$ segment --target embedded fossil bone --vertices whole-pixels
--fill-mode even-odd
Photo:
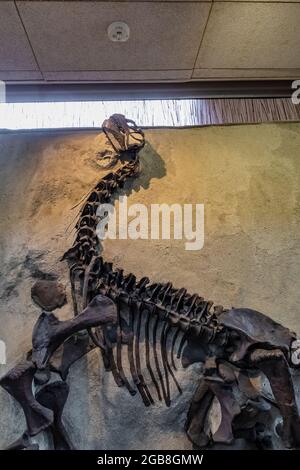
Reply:
[[[64,287],[60,284],[55,281],[47,280],[38,280],[34,285],[31,290],[31,295],[33,300],[43,309],[47,311],[52,311],[63,306],[66,302],[66,295]]]
[[[30,438],[27,432],[26,432],[22,434],[23,435],[4,450],[39,450],[39,445],[37,444],[32,444],[30,440]]]
[[[53,423],[51,426],[51,431],[53,436],[54,446],[55,450],[71,450],[75,448],[69,438],[62,421],[62,417],[63,409],[67,399],[69,391],[69,387],[66,382],[53,382],[44,387],[36,394],[36,398],[39,403],[45,407],[53,411]]]
[[[116,308],[113,302],[108,298],[102,295],[96,295],[93,299],[81,314],[69,320],[63,321],[59,321],[55,315],[43,312],[38,319],[33,331],[32,344],[33,344],[32,355],[32,361],[38,369],[44,369],[48,363],[49,359],[56,349],[69,337],[78,332],[88,328],[116,322]]]
[[[52,430],[55,448],[73,448],[62,423],[62,414],[68,391],[65,382],[45,385],[34,397],[32,383],[36,373],[36,382],[47,383],[50,371],[58,372],[64,382],[71,365],[96,346],[100,348],[106,370],[111,371],[117,386],[125,386],[133,396],[138,390],[145,406],[153,405],[156,399],[165,401],[167,407],[172,404],[170,383],[174,382],[179,393],[181,389],[176,378],[176,357],[181,358],[184,368],[196,362],[202,363],[204,369],[189,409],[185,429],[189,438],[195,446],[204,447],[216,443],[230,443],[240,436],[256,441],[259,448],[271,447],[270,440],[260,420],[260,415],[267,412],[274,403],[283,416],[282,434],[286,447],[300,447],[299,417],[290,369],[300,365],[300,343],[295,334],[262,313],[248,309],[226,309],[198,295],[188,293],[186,289],[175,289],[170,282],[151,284],[147,277],[137,280],[133,274],[124,275],[123,270],[114,268],[100,256],[100,242],[97,236],[98,208],[102,203],[109,202],[128,180],[137,176],[140,170],[138,154],[145,144],[144,134],[135,123],[116,113],[103,123],[103,130],[111,147],[110,155],[122,165],[117,170],[109,173],[97,183],[87,196],[80,209],[74,244],[61,258],[68,262],[74,311],[74,319],[60,322],[54,314],[43,312],[36,323],[33,333],[33,348],[28,362],[14,369],[1,379],[0,384],[21,403],[26,417],[29,436],[47,428]],[[274,400],[266,399],[254,390],[249,378],[252,373],[265,373],[273,390]],[[207,428],[208,416],[216,400],[220,406],[220,424],[213,433]],[[152,384],[146,383],[141,366],[141,338],[145,339],[145,362]],[[41,301],[41,290],[34,286],[33,296],[43,308],[60,304]],[[235,386],[245,398],[241,406],[236,400],[233,391]],[[129,361],[130,377],[126,376],[123,365],[124,353]],[[76,336],[85,329],[90,335]],[[40,375],[42,371],[47,371],[44,378]]]
[[[36,367],[31,361],[26,361],[19,364],[9,371],[0,381],[0,385],[19,402],[23,409],[27,425],[28,435],[33,436],[46,429],[53,423],[53,413],[49,410],[38,403],[32,392],[32,384]]]

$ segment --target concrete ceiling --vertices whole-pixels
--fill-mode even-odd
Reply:
[[[96,81],[110,82],[123,81],[187,81],[213,79],[265,79],[300,78],[300,1],[201,1],[159,1],[0,1],[0,80],[12,82],[73,82]],[[130,27],[130,37],[127,43],[112,43],[107,36],[107,27],[113,21],[126,21]]]

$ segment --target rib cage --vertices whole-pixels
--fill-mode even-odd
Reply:
[[[100,219],[97,215],[97,209],[101,204],[110,202],[113,195],[122,188],[127,180],[139,174],[139,161],[138,152],[145,144],[142,131],[131,121],[126,120],[123,115],[114,115],[102,125],[104,131],[119,159],[125,161],[117,171],[109,173],[97,183],[83,203],[76,226],[76,234],[73,246],[62,256],[69,261],[70,276],[75,315],[85,308],[94,296],[100,293],[109,297],[116,302],[118,309],[118,322],[114,331],[103,330],[89,331],[92,340],[102,350],[104,362],[113,375],[118,386],[125,386],[132,395],[138,390],[146,407],[155,402],[141,372],[140,342],[143,329],[145,341],[145,358],[147,369],[155,390],[158,400],[164,400],[168,407],[170,403],[170,378],[174,383],[181,394],[181,390],[174,373],[176,369],[175,355],[180,358],[185,342],[190,335],[196,336],[202,343],[211,343],[220,331],[215,310],[223,307],[217,307],[212,311],[213,303],[195,294],[191,295],[184,289],[175,289],[171,283],[151,283],[147,277],[137,280],[133,273],[125,275],[122,269],[114,269],[111,263],[105,261],[99,256],[100,244],[96,231]],[[126,345],[130,369],[131,381],[126,377],[122,362],[124,345]],[[154,364],[151,364],[150,352],[153,352]],[[168,352],[167,343],[171,338],[171,346]]]

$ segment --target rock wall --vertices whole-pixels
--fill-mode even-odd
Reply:
[[[184,240],[105,240],[103,256],[118,266],[141,277],[145,275],[156,281],[172,281],[176,287],[184,287],[225,306],[244,306],[260,310],[299,333],[300,275],[300,124],[295,123],[176,129],[146,129],[147,144],[141,153],[142,171],[140,177],[125,188],[129,204],[174,203],[205,203],[205,244],[201,251],[185,251]],[[0,339],[6,342],[8,364],[0,366],[0,376],[13,366],[30,348],[32,328],[40,312],[30,298],[30,289],[36,279],[56,276],[67,287],[69,303],[55,313],[62,319],[72,317],[67,267],[58,261],[61,255],[72,243],[72,229],[79,207],[71,209],[106,172],[100,168],[97,153],[104,144],[104,136],[93,131],[51,132],[10,132],[0,134]],[[99,352],[95,351],[75,364],[69,376],[70,394],[64,413],[64,421],[78,449],[148,449],[190,449],[191,445],[182,430],[188,405],[197,381],[198,365],[186,371],[179,368],[177,375],[185,393],[180,397],[174,388],[172,406],[168,408],[161,404],[146,409],[138,396],[132,398],[126,390],[117,388],[110,374],[104,371]],[[25,425],[19,405],[1,388],[0,393],[0,449],[19,436]],[[43,448],[47,445],[47,434],[37,438]]]

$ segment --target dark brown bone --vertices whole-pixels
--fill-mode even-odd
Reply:
[[[296,339],[296,335],[287,328],[281,325],[260,312],[254,310],[243,308],[224,311],[218,315],[219,322],[227,328],[231,329],[239,334],[243,337],[242,343],[236,351],[232,355],[231,359],[235,362],[241,361],[246,354],[248,349],[259,344],[267,349],[281,349],[285,354],[289,354],[289,349],[292,341]]]
[[[138,365],[135,363],[135,359],[139,359],[139,343],[136,342],[136,345],[138,352],[136,356],[134,356],[134,329],[135,319],[134,312],[137,313],[138,306],[135,305],[135,309],[131,303],[129,306],[129,327],[130,331],[128,341],[128,357],[132,379],[138,390],[146,407],[147,406],[154,402],[141,374],[140,369],[140,362]]]
[[[151,313],[153,317],[154,315],[153,337],[153,348],[154,358],[156,369],[160,384],[163,396],[166,406],[170,407],[170,396],[168,395],[168,391],[166,387],[165,386],[164,379],[160,368],[157,349],[157,333],[159,321],[159,317],[157,313],[155,315],[156,308],[154,304]]]
[[[251,354],[251,360],[253,364],[265,373],[269,381],[275,398],[283,418],[283,440],[288,447],[300,446],[300,419],[296,401],[292,379],[289,370],[287,362],[284,355],[281,350],[275,349],[270,351],[258,349]]]
[[[114,358],[113,351],[113,346],[109,338],[108,337],[108,333],[106,328],[104,325],[103,329],[106,347],[107,355],[111,370],[112,373],[115,381],[118,386],[121,387],[125,384],[119,372]]]
[[[210,389],[218,399],[221,409],[221,421],[220,425],[218,429],[212,437],[215,442],[222,443],[230,444],[233,440],[232,423],[233,419],[241,412],[241,410],[233,395],[232,388],[228,385],[224,383],[217,381],[211,380],[207,380]]]
[[[67,433],[62,421],[62,417],[63,409],[67,400],[69,391],[69,385],[65,382],[53,382],[50,384],[45,386],[37,393],[36,398],[39,403],[45,407],[53,411],[54,421],[50,428],[53,436],[53,441],[55,450],[70,450],[75,449]]]
[[[23,409],[27,425],[28,433],[30,436],[34,436],[51,425],[53,421],[53,413],[39,404],[32,393],[32,385],[34,376],[36,369],[35,365],[29,361],[20,363],[7,373],[0,381],[0,385],[19,402]]]
[[[155,387],[159,401],[163,400],[162,399],[160,388],[153,371],[150,360],[150,339],[149,341],[150,330],[151,314],[149,310],[147,308],[146,312],[147,318],[146,316],[145,329],[145,345],[146,365],[148,370],[152,381]],[[141,322],[141,317],[140,315],[139,322]]]
[[[200,380],[194,395],[190,404],[185,425],[185,430],[189,439],[190,439],[193,444],[199,447],[204,447],[208,444],[210,440],[210,436],[206,433],[204,427],[207,414],[211,406],[214,396],[213,392],[212,392],[204,378],[200,378]]]
[[[140,346],[141,322],[142,314],[144,306],[143,302],[137,303],[133,301],[131,308],[132,315],[136,318],[135,343],[135,349],[134,347],[137,374],[140,384],[138,388],[140,387],[140,393],[143,397],[145,393],[148,400],[147,406],[154,403],[154,401],[148,387],[145,382],[141,369],[140,350],[139,346]],[[145,346],[146,348],[146,365],[149,370],[149,355],[148,357],[149,349],[149,343]],[[147,400],[144,399],[145,405]],[[146,337],[146,331],[145,334]]]
[[[73,334],[88,328],[106,325],[110,323],[115,323],[117,319],[117,311],[114,302],[110,299],[101,295],[97,295],[93,299],[82,313],[72,319],[64,321],[60,321],[52,314],[42,313],[39,318],[34,328],[32,342],[33,346],[32,355],[32,361],[36,364],[37,368],[41,369],[45,368],[49,359],[55,350],[69,337]]]
[[[204,375],[207,386],[218,400],[220,405],[221,413],[221,421],[217,431],[213,434],[212,438],[215,442],[229,444],[233,442],[234,436],[233,438],[232,423],[233,419],[241,412],[240,408],[234,397],[232,388],[229,384],[225,383],[219,374],[218,364],[217,366],[216,358],[209,356],[204,365]]]
[[[29,437],[27,432],[24,433],[24,434],[9,446],[4,450],[39,450],[39,445],[37,444],[32,444]]]
[[[31,290],[31,294],[33,301],[38,305],[44,310],[48,311],[52,311],[63,306],[67,302],[65,289],[63,285],[51,280],[38,280],[34,285]]]
[[[144,144],[144,138],[141,129],[138,129],[133,121],[126,119],[124,115],[118,114],[113,114],[109,119],[104,121],[102,128],[115,151],[119,154],[120,153],[129,150],[135,150],[141,148]]]
[[[58,372],[63,380],[66,380],[70,368],[74,363],[93,349],[96,347],[91,343],[87,334],[75,334],[66,340],[53,354],[49,362],[50,369],[55,372]]]
[[[132,387],[128,380],[127,379],[124,372],[122,362],[122,328],[121,317],[120,304],[119,301],[117,307],[118,315],[117,336],[117,368],[123,383],[126,387],[131,395],[135,395],[136,393],[136,389]]]

